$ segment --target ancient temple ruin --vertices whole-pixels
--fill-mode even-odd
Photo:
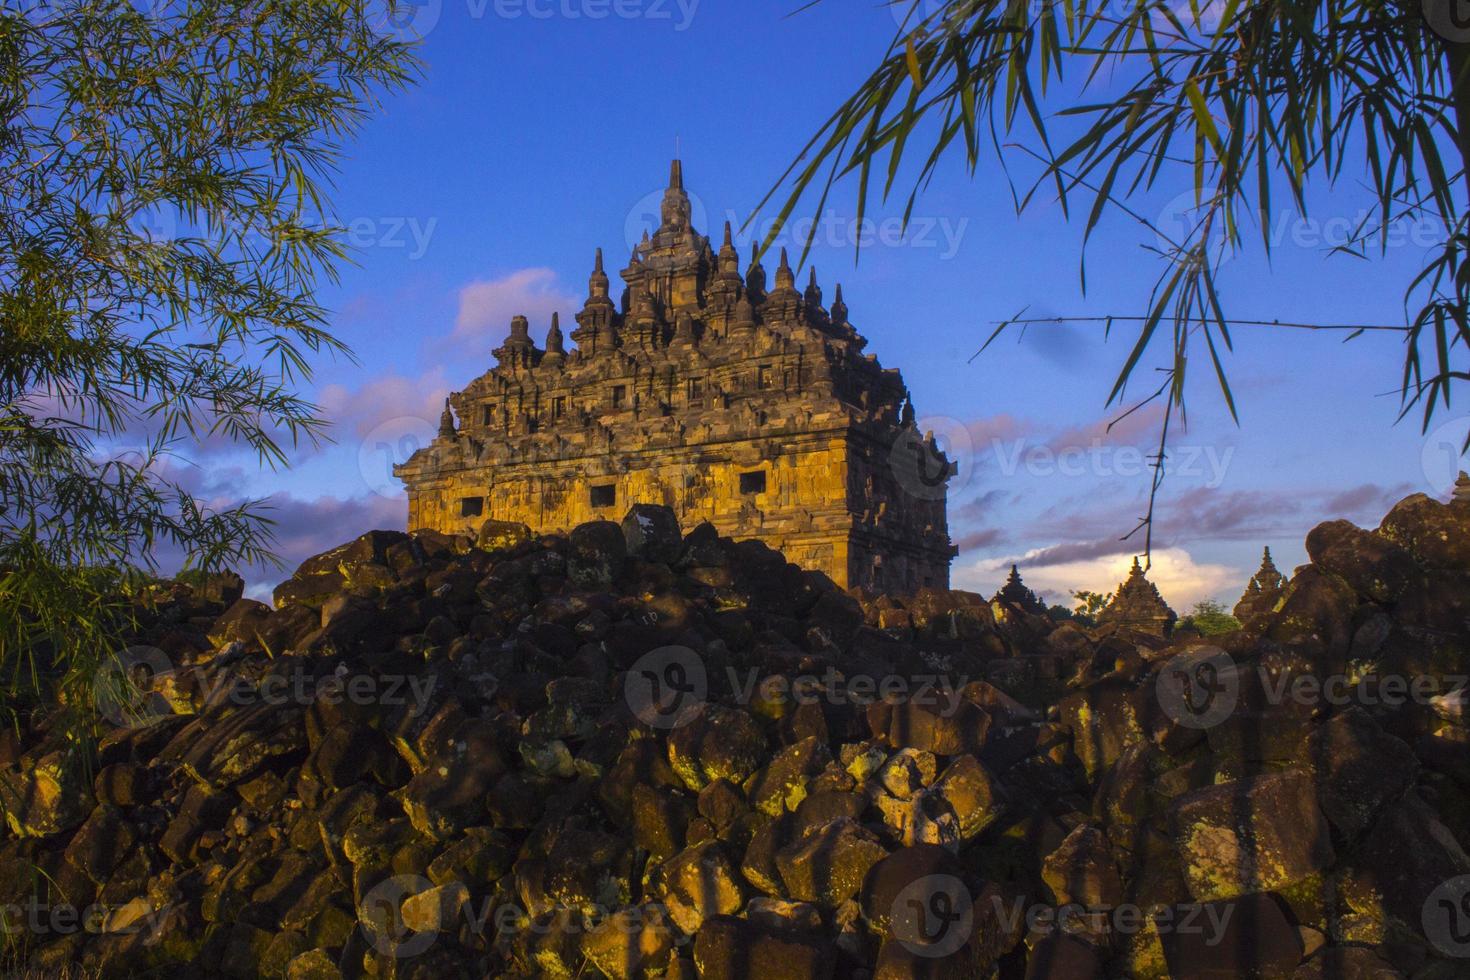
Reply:
[[[1287,583],[1286,579],[1277,569],[1272,558],[1269,547],[1265,547],[1261,566],[1249,582],[1244,593],[1232,611],[1236,619],[1243,623],[1271,611],[1281,596]]]
[[[1167,637],[1171,634],[1178,617],[1163,599],[1155,585],[1149,581],[1139,561],[1135,556],[1128,578],[1120,584],[1108,606],[1098,616],[1099,623],[1116,625],[1137,631]]]
[[[991,602],[1008,602],[1036,615],[1046,615],[1047,607],[1037,594],[1024,584],[1016,564],[1012,564],[1006,583],[997,592]]]
[[[783,249],[772,287],[755,254],[742,273],[728,224],[718,251],[690,223],[691,208],[677,159],[661,204],[661,227],[632,249],[620,300],[614,300],[599,248],[569,349],[554,314],[543,349],[533,342],[526,317],[514,317],[508,339],[493,353],[499,363],[448,399],[437,438],[393,471],[408,486],[409,527],[471,533],[487,519],[522,522],[537,531],[564,530],[595,519],[618,519],[636,502],[672,506],[685,529],[707,520],[724,536],[760,539],[804,567],[826,572],[839,586],[890,589],[947,586],[952,547],[947,532],[945,484],[954,467],[932,440],[915,430],[913,407],[898,369],[882,368],[850,321],[839,284],[827,307],[814,272],[801,292]]]

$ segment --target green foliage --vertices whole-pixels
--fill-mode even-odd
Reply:
[[[1242,624],[1232,615],[1227,612],[1222,604],[1213,600],[1202,600],[1196,604],[1193,611],[1178,623],[1180,628],[1192,628],[1204,636],[1218,636],[1240,629]]]
[[[311,357],[345,350],[330,334],[314,289],[345,256],[325,195],[340,146],[373,107],[378,94],[408,84],[418,64],[405,44],[375,30],[374,6],[365,0],[163,0],[146,12],[123,0],[75,0],[0,11],[0,497],[0,670],[11,694],[36,697],[55,679],[73,704],[89,701],[88,680],[128,624],[129,606],[115,595],[154,566],[160,548],[182,553],[192,568],[269,560],[270,519],[257,503],[211,508],[195,494],[177,457],[203,439],[241,446],[272,467],[285,463],[290,445],[322,439],[324,422],[294,390],[311,376]]]
[[[1113,593],[1100,593],[1087,590],[1080,590],[1070,593],[1076,602],[1073,613],[1075,619],[1087,625],[1095,625],[1099,614],[1109,605],[1113,598]]]
[[[1055,604],[1047,608],[1047,615],[1053,622],[1065,622],[1074,618],[1074,612],[1063,605]]]
[[[771,195],[790,183],[772,238],[809,189],[817,187],[819,214],[838,177],[855,174],[859,220],[874,193],[889,197],[905,159],[915,163],[903,217],[943,161],[958,155],[973,174],[988,144],[1011,175],[1029,165],[1039,171],[1027,189],[1012,188],[1020,210],[1041,190],[1085,214],[1084,242],[1108,210],[1146,226],[1163,266],[1143,308],[1106,318],[1107,328],[1128,322],[1139,328],[1110,392],[1109,404],[1122,403],[1126,386],[1151,348],[1164,345],[1163,382],[1138,404],[1161,398],[1166,407],[1159,459],[1168,440],[1168,420],[1182,411],[1190,356],[1202,356],[1233,417],[1237,411],[1221,354],[1232,346],[1231,323],[1215,284],[1219,262],[1242,245],[1253,221],[1269,251],[1272,207],[1303,211],[1309,183],[1361,185],[1375,198],[1375,214],[1355,230],[1343,251],[1356,255],[1388,246],[1390,226],[1403,215],[1437,220],[1448,231],[1441,247],[1405,289],[1406,325],[1304,325],[1325,329],[1400,331],[1406,341],[1400,392],[1402,413],[1419,408],[1426,430],[1437,408],[1447,407],[1451,382],[1470,380],[1470,239],[1461,174],[1470,137],[1470,46],[1443,41],[1426,27],[1420,4],[1375,0],[1231,0],[1207,4],[1139,0],[1131,5],[1087,0],[951,0],[939,5],[890,0],[909,15],[879,65],[813,136]],[[1128,203],[1137,196],[1170,186],[1193,187],[1195,206],[1178,230],[1158,228]]]

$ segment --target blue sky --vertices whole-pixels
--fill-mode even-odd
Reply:
[[[357,256],[325,297],[358,361],[321,363],[314,396],[337,422],[334,447],[302,456],[288,473],[258,473],[251,459],[200,455],[197,482],[210,496],[272,496],[288,564],[373,526],[402,526],[406,507],[386,465],[432,432],[443,395],[487,369],[513,314],[526,313],[539,341],[555,308],[567,319],[579,308],[595,246],[616,270],[656,206],[677,141],[701,230],[716,234],[726,216],[746,219],[809,136],[880,59],[897,25],[881,3],[825,1],[799,14],[796,0],[422,0],[417,20],[427,72],[420,86],[390,98],[343,155],[334,201]],[[840,280],[854,321],[884,364],[902,369],[920,413],[961,462],[950,508],[956,586],[993,592],[1011,560],[1020,560],[1026,580],[1056,598],[1069,588],[1112,589],[1141,543],[1119,541],[1142,513],[1149,479],[1141,461],[1157,435],[1157,416],[1143,411],[1108,433],[1105,399],[1131,342],[1125,326],[1106,344],[1096,326],[1043,326],[1007,336],[971,360],[995,322],[1026,308],[1033,315],[1140,313],[1161,261],[1143,247],[1153,234],[1121,216],[1107,218],[1087,246],[1087,292],[1080,290],[1081,220],[1040,199],[1018,217],[999,164],[989,157],[972,177],[957,159],[946,163],[920,198],[909,233],[898,234],[901,198],[875,208],[869,242],[854,265],[855,185],[845,182],[829,200],[812,258],[827,296]],[[1373,527],[1393,500],[1420,489],[1443,494],[1454,467],[1440,444],[1470,426],[1463,409],[1442,418],[1450,429],[1427,441],[1414,419],[1396,426],[1400,340],[1391,334],[1358,338],[1242,326],[1228,364],[1242,416],[1234,426],[1204,363],[1193,365],[1188,428],[1174,438],[1177,471],[1166,480],[1157,521],[1155,581],[1181,612],[1204,596],[1233,602],[1268,544],[1285,570],[1305,560],[1302,538],[1316,521],[1343,516]],[[1425,229],[1406,229],[1384,257],[1366,261],[1326,254],[1366,202],[1350,178],[1337,189],[1314,188],[1307,220],[1285,211],[1273,218],[1270,262],[1257,247],[1224,267],[1227,312],[1239,318],[1402,324],[1402,287],[1421,262]],[[1133,203],[1142,213],[1166,216],[1189,189],[1183,173]],[[1142,397],[1163,350],[1146,360],[1129,395]],[[256,573],[257,590],[276,576]]]

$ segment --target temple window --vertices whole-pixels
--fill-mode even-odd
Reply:
[[[739,487],[742,494],[751,495],[765,493],[767,485],[767,477],[765,469],[741,473],[739,479]]]
[[[690,378],[688,381],[688,397],[689,401],[694,402],[699,401],[703,396],[702,378]]]
[[[616,505],[616,484],[606,484],[604,485],[595,485],[590,487],[589,496],[590,505],[594,508],[611,507]]]
[[[552,404],[552,410],[551,414],[553,419],[559,419],[563,417],[565,413],[566,399],[564,396],[553,397]]]
[[[626,385],[614,385],[611,390],[612,404],[613,408],[620,408],[625,404],[626,398]]]
[[[768,364],[762,364],[757,366],[757,388],[763,390],[771,388],[771,366]]]
[[[484,498],[479,496],[474,497],[465,497],[460,499],[460,517],[477,517],[483,514]]]

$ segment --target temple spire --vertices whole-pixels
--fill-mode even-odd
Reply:
[[[680,236],[689,233],[691,228],[691,202],[684,189],[682,167],[681,161],[677,157],[671,162],[669,184],[663,195],[660,210],[661,224],[654,237],[661,246],[679,240]]]
[[[813,264],[809,271],[809,280],[804,295],[804,300],[809,311],[814,314],[818,313],[821,309],[822,303],[822,291],[818,285],[815,266]]]
[[[455,420],[451,410],[450,400],[447,396],[444,402],[444,406],[439,425],[439,436],[442,438],[453,438],[456,434]]]
[[[764,298],[766,289],[766,274],[764,268],[759,260],[759,249],[758,244],[752,243],[751,257],[746,276],[746,289],[752,303],[760,302]]]
[[[794,274],[789,264],[787,249],[783,246],[780,253],[780,260],[776,276],[776,286],[778,290],[785,288],[794,289]]]
[[[545,354],[542,359],[543,364],[549,363],[555,365],[564,361],[566,354],[563,335],[559,323],[559,313],[554,311],[552,315],[551,324],[547,334]]]
[[[842,286],[838,282],[835,287],[835,293],[830,312],[832,323],[836,326],[843,326],[847,323],[848,309],[843,299]]]
[[[589,277],[589,299],[603,300],[609,297],[609,278],[604,271],[602,250],[599,246],[595,253],[594,269]]]
[[[1455,501],[1470,502],[1470,475],[1463,471],[1461,471],[1455,486],[1452,499]]]

